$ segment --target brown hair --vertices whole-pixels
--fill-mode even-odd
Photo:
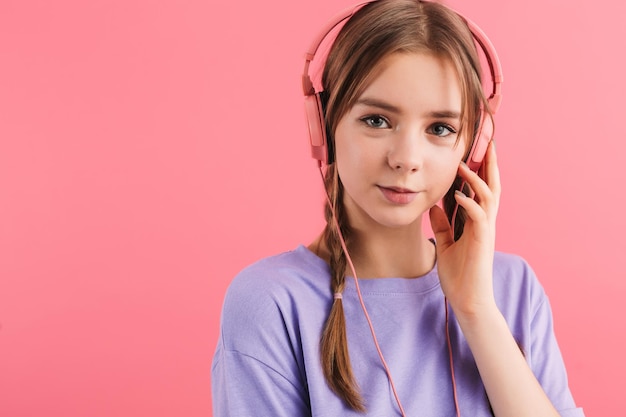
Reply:
[[[349,110],[368,85],[376,65],[391,54],[428,52],[449,60],[457,72],[462,90],[461,122],[458,137],[473,137],[479,125],[481,108],[487,108],[481,85],[480,64],[472,36],[464,20],[458,15],[440,4],[415,0],[378,0],[364,6],[349,19],[339,33],[330,51],[324,67],[322,82],[326,103],[325,119],[331,138],[339,121]],[[321,360],[324,374],[329,387],[354,410],[365,411],[365,405],[352,371],[349,357],[344,313],[341,299],[334,299],[321,339]],[[345,284],[346,260],[334,222],[331,207],[327,204],[325,208],[326,225],[322,237],[330,254],[331,293],[342,293]],[[343,204],[343,188],[334,165],[330,163],[325,174],[325,186],[335,210],[339,226],[349,248],[350,245],[350,229]],[[444,197],[444,209],[450,222],[455,205],[454,190],[459,188],[460,182],[458,178]],[[466,216],[460,207],[455,224],[455,238],[459,238]]]

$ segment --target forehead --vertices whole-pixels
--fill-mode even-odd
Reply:
[[[395,53],[386,57],[377,64],[370,74],[362,92],[356,99],[373,98],[383,100],[397,107],[403,111],[410,112],[417,110],[432,111],[446,110],[460,112],[462,105],[462,97],[461,86],[458,75],[451,61],[445,57],[425,52],[412,52],[410,53]]]

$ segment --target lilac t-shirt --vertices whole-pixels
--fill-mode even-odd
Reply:
[[[230,284],[223,307],[220,335],[212,366],[212,392],[214,417],[238,417],[363,416],[348,408],[327,386],[321,369],[319,352],[320,336],[333,300],[330,290],[330,271],[327,264],[304,246],[298,246],[295,250],[264,259],[243,270]],[[398,278],[359,280],[360,287],[379,342],[407,416],[434,417],[455,416],[448,350],[446,341],[444,300],[436,267],[424,276],[412,279]],[[576,407],[569,390],[565,368],[553,331],[551,311],[547,297],[529,266],[521,257],[496,252],[494,264],[494,290],[497,303],[531,368],[561,416],[584,416],[582,409]],[[367,407],[366,416],[388,417],[400,414],[357,296],[353,278],[347,278],[343,298],[351,363]],[[471,352],[451,310],[450,328],[458,398],[461,415],[475,417],[492,416],[486,394]]]

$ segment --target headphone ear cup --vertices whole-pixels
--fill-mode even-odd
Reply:
[[[305,95],[305,111],[309,132],[309,136],[311,148],[311,155],[316,159],[324,163],[328,163],[328,150],[323,108],[319,94]]]
[[[334,162],[332,143],[329,139],[330,135],[326,127],[325,118],[325,109],[328,98],[328,94],[324,91],[323,92],[305,96],[305,111],[309,130],[309,134],[311,149],[311,154],[313,158],[327,165]]]
[[[481,114],[481,119],[479,127],[466,161],[466,163],[471,170],[477,172],[481,165],[487,150],[489,143],[491,140],[493,135],[494,129],[493,121],[489,114],[483,111]]]

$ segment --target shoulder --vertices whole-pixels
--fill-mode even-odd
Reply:
[[[303,246],[296,247],[296,249],[262,259],[245,268],[235,276],[228,289],[226,299],[235,297],[240,301],[247,299],[256,300],[262,295],[281,298],[290,293],[304,291],[310,287],[312,280],[317,282],[324,281],[323,276],[329,276],[328,267],[323,261]]]
[[[507,316],[518,315],[522,313],[528,316],[532,316],[536,311],[546,300],[546,295],[543,288],[534,271],[527,261],[522,257],[515,254],[500,252],[496,252],[494,259],[493,278],[494,276],[494,294],[501,310]]]
[[[497,251],[496,250],[494,257],[494,273],[497,275],[511,275],[509,274],[518,275],[525,275],[533,272],[529,264],[522,256],[515,254]]]
[[[301,245],[294,250],[265,258],[250,265],[237,274],[228,288],[222,309],[219,338],[213,361],[212,370],[215,397],[225,399],[219,406],[248,407],[249,415],[255,410],[261,415],[271,415],[262,407],[270,407],[275,411],[279,409],[298,408],[297,415],[304,415],[307,401],[306,387],[303,381],[305,357],[303,347],[309,345],[306,338],[311,331],[318,338],[319,331],[315,321],[327,308],[311,308],[311,303],[322,303],[323,297],[315,295],[329,280],[323,261]],[[241,392],[246,392],[246,396],[239,398]],[[286,401],[279,404],[279,397]],[[327,293],[325,299],[330,299]]]
[[[505,285],[511,289],[511,285],[520,290],[532,290],[542,288],[534,271],[528,262],[522,256],[514,254],[502,252],[496,252],[494,258],[494,264],[493,268],[494,276],[494,284],[499,285]]]
[[[284,338],[286,332],[293,336],[291,330],[299,326],[302,320],[312,320],[315,311],[325,312],[331,299],[329,285],[330,277],[327,265],[302,245],[293,250],[260,260],[243,269],[232,281],[227,291],[222,309],[221,328],[223,341],[233,349],[254,349],[254,340]],[[312,312],[306,315],[299,312]]]

